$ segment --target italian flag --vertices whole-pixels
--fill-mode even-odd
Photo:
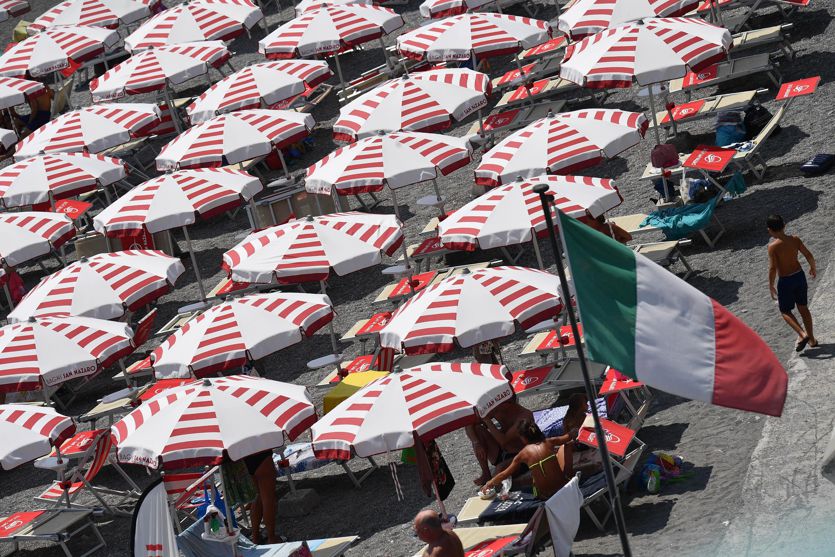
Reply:
[[[560,212],[559,221],[584,329],[584,339],[590,359],[613,367],[632,378],[668,393],[721,406],[780,416],[786,399],[788,377],[781,363],[763,340],[738,318],[721,305],[652,261],[621,244]]]

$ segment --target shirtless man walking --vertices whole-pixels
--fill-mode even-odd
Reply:
[[[768,246],[769,262],[769,287],[772,298],[778,300],[779,309],[785,321],[799,335],[794,349],[800,353],[807,345],[815,348],[818,344],[813,332],[813,320],[808,308],[807,284],[806,277],[798,258],[798,253],[803,254],[809,265],[809,273],[813,280],[816,276],[816,263],[812,254],[798,237],[786,235],[784,219],[778,215],[770,215],[767,219],[768,232],[772,239]],[[803,327],[791,312],[796,305],[803,323]]]

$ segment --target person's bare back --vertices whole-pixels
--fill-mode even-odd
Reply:
[[[445,532],[444,535],[434,542],[429,544],[424,553],[424,557],[464,557],[465,553],[462,543],[458,537],[454,532]]]
[[[783,238],[776,238],[771,241],[768,246],[768,253],[773,258],[779,277],[785,277],[794,274],[801,270],[801,265],[798,256],[801,250],[806,248],[798,237],[785,235]]]

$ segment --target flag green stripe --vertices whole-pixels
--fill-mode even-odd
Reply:
[[[565,243],[576,295],[578,309],[581,315],[585,344],[589,358],[594,361],[611,366],[637,380],[635,367],[635,339],[637,307],[637,277],[635,256],[631,249],[577,221],[559,212],[559,220]]]

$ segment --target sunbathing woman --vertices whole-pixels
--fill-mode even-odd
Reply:
[[[481,488],[482,492],[500,485],[505,479],[510,478],[522,465],[526,465],[530,469],[534,495],[538,498],[545,500],[549,498],[566,484],[574,476],[573,465],[574,444],[571,435],[567,435],[546,439],[537,425],[531,421],[525,420],[518,428],[522,435],[529,442],[514,458],[509,466],[496,475]]]

